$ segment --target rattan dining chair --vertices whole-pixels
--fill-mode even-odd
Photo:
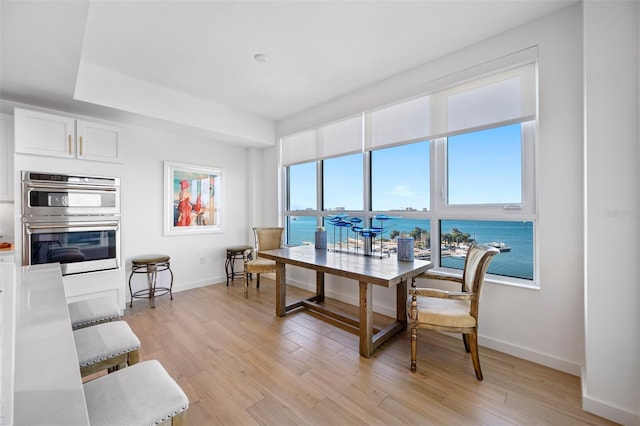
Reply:
[[[427,272],[417,276],[417,278],[440,280],[452,282],[460,286],[461,291],[449,291],[438,289],[413,287],[415,280],[409,291],[411,298],[409,302],[409,322],[411,341],[411,370],[416,372],[417,342],[417,329],[425,329],[453,333],[461,333],[466,351],[471,353],[472,360],[477,380],[483,380],[478,351],[478,315],[480,295],[487,269],[493,257],[499,250],[493,247],[473,245],[467,251],[462,278],[445,276]]]
[[[253,228],[256,246],[256,254],[252,260],[246,260],[244,264],[244,297],[248,298],[249,281],[254,273],[257,275],[257,283],[256,287],[259,288],[260,284],[260,273],[276,272],[276,265],[275,261],[262,258],[259,255],[259,251],[281,248],[283,244],[283,240],[284,228],[280,227],[257,227]]]

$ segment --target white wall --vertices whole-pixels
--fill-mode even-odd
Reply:
[[[348,115],[390,100],[399,93],[405,95],[440,77],[535,45],[539,47],[540,112],[537,145],[539,158],[537,175],[539,216],[537,226],[539,289],[527,289],[489,283],[485,285],[480,314],[480,344],[578,375],[584,360],[583,316],[582,205],[582,89],[581,10],[578,4],[535,22],[488,40],[365,89],[278,123],[280,132],[301,128],[312,123],[317,124],[341,114]],[[395,292],[377,288],[374,292],[374,310],[385,313],[395,312]],[[333,285],[338,280],[332,277],[327,282],[327,294],[353,302],[357,302],[357,285]],[[291,275],[300,285],[313,282],[313,276],[304,270]]]
[[[245,194],[247,186],[247,149],[215,142],[137,128],[131,128],[127,137],[130,142],[126,150],[126,167],[122,174],[123,253],[128,277],[131,257],[147,253],[164,253],[171,256],[171,263],[175,278],[175,285],[178,290],[226,281],[224,267],[226,247],[250,242],[247,238],[247,226],[248,212]],[[166,160],[223,169],[222,233],[169,236],[163,236],[163,212],[164,164]],[[202,257],[205,263],[201,264]]]
[[[640,425],[640,319],[638,312],[640,293],[638,287],[640,274],[638,240],[640,236],[639,173],[640,158],[638,121],[639,115],[639,9],[637,1],[604,2],[600,1],[585,1],[584,6],[585,144],[585,300],[586,360],[583,372],[583,404],[586,409],[626,425]]]
[[[20,236],[20,195],[19,170],[32,170],[50,172],[111,176],[119,177],[121,181],[122,232],[121,236],[123,269],[115,272],[105,272],[65,277],[65,288],[70,296],[78,296],[81,285],[95,293],[117,289],[119,301],[123,308],[125,301],[129,296],[128,281],[131,270],[130,259],[138,255],[161,253],[171,256],[171,267],[174,274],[174,291],[217,283],[226,283],[224,266],[227,246],[253,243],[250,232],[247,190],[249,186],[248,149],[208,140],[184,136],[138,127],[126,126],[122,149],[122,164],[75,160],[20,154],[15,155],[15,179],[16,201],[13,222],[16,235]],[[163,236],[164,209],[163,204],[164,176],[164,160],[219,168],[223,169],[223,211],[222,222],[223,232],[219,233],[172,236]],[[142,274],[136,274],[133,280],[134,288],[144,286],[146,277]],[[169,275],[159,275],[159,283],[165,283]],[[16,105],[24,108],[41,109],[36,106]],[[20,249],[20,238],[16,238],[18,254]],[[77,117],[90,120],[101,121],[92,117]],[[47,111],[66,115],[63,111]],[[257,156],[261,159],[261,151],[257,150]],[[4,102],[5,108],[12,103]]]

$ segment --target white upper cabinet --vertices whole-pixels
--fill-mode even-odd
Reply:
[[[122,129],[117,127],[46,113],[15,108],[15,151],[20,153],[109,162],[120,162],[119,151]]]
[[[15,151],[21,153],[42,155],[71,158],[75,158],[76,154],[75,133],[75,119],[40,112],[32,111],[16,108],[14,113],[15,115]]]
[[[82,159],[100,161],[107,161],[111,162],[119,160],[119,153],[120,139],[123,129],[98,123],[81,120],[76,120],[76,132],[77,146],[76,157]]]

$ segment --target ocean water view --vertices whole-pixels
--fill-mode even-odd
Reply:
[[[459,269],[464,269],[464,248],[472,240],[480,244],[495,244],[501,246],[501,252],[495,256],[487,272],[491,274],[533,280],[533,221],[499,221],[441,220],[441,235],[451,234],[462,238],[455,242],[441,245],[441,266]],[[317,225],[315,216],[290,216],[289,221],[288,245],[313,244]],[[394,251],[394,243],[389,236],[394,235],[408,236],[417,228],[431,232],[430,221],[425,219],[394,218],[383,222],[384,229],[383,240],[391,240],[386,248]],[[339,243],[341,234],[343,243],[345,246],[348,238],[354,238],[355,234],[347,228],[339,228],[332,225],[325,218],[325,228],[327,232],[327,240],[329,247]],[[429,257],[430,251],[425,242],[415,241],[416,256]],[[375,220],[372,226],[380,226],[381,222]],[[463,241],[466,236],[470,241]]]

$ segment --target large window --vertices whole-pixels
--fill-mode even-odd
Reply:
[[[285,222],[287,229],[287,241],[289,245],[313,244],[315,227],[326,226],[329,244],[343,247],[359,237],[351,230],[352,226],[384,228],[374,244],[381,252],[392,256],[396,254],[395,241],[397,237],[414,237],[415,258],[432,260],[440,270],[463,270],[467,248],[473,243],[492,245],[500,250],[487,272],[496,279],[525,285],[534,281],[534,243],[535,215],[530,213],[533,195],[533,122],[524,122],[456,135],[449,137],[372,150],[363,154],[355,154],[286,167],[288,177],[286,188],[289,202]],[[355,221],[347,227],[336,227],[327,219],[340,213]],[[323,208],[316,208],[317,194],[321,194]]]
[[[462,79],[464,83],[364,113],[283,139],[282,165],[287,178],[283,189],[287,201],[284,214],[288,244],[313,244],[313,231],[320,225],[328,230],[328,244],[352,244],[358,237],[352,230],[358,227],[378,228],[375,245],[380,252],[394,257],[397,237],[414,237],[415,258],[431,260],[439,271],[457,274],[463,269],[467,248],[474,243],[492,245],[500,250],[489,268],[489,280],[535,286],[535,228],[536,224],[535,187],[535,128],[536,94],[535,64],[512,68],[477,79]],[[336,228],[329,218],[343,215],[345,221],[353,221]]]
[[[493,245],[501,251],[492,261],[488,273],[530,283],[534,278],[534,219],[533,138],[533,122],[529,121],[451,136],[437,141],[439,161],[443,164],[442,172],[435,178],[442,186],[441,196],[434,199],[438,211],[440,243],[439,264],[441,268],[463,270],[467,248],[473,243]],[[467,220],[470,215],[475,220]]]
[[[371,151],[371,191],[372,211],[429,211],[430,199],[430,168],[429,141],[416,143]]]
[[[356,211],[363,210],[363,158],[362,154],[344,156],[328,159],[323,161],[322,173],[323,179],[322,191],[323,195],[323,209],[327,211]]]

